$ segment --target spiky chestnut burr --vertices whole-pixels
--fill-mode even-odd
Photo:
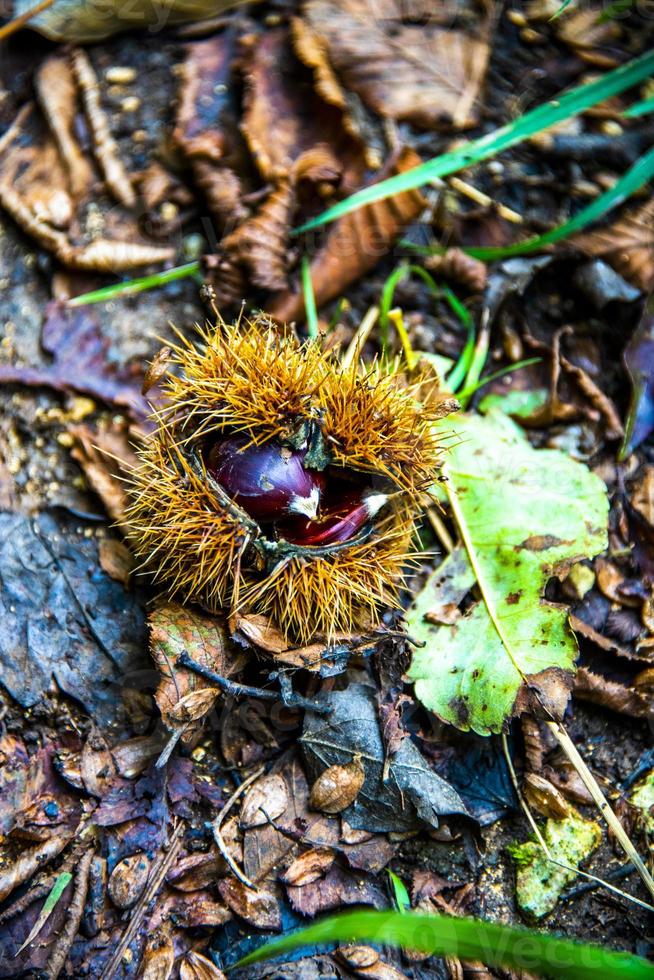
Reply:
[[[375,627],[384,607],[396,606],[408,563],[415,557],[411,542],[425,487],[434,481],[440,459],[440,445],[433,423],[453,408],[448,401],[419,383],[409,385],[401,374],[385,371],[381,365],[345,364],[262,318],[233,326],[222,323],[202,334],[199,346],[186,343],[174,349],[173,370],[165,384],[167,402],[132,474],[128,519],[132,541],[146,571],[171,596],[200,603],[208,609],[267,614],[291,642],[305,643],[319,635],[326,638]]]

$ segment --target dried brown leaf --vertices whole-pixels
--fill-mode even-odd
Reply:
[[[114,425],[108,428],[94,428],[84,423],[69,427],[69,431],[76,441],[76,445],[71,449],[71,455],[80,466],[91,489],[98,495],[110,517],[116,522],[121,523],[124,519],[127,500],[124,478],[130,469],[136,464],[137,458],[130,444],[129,437],[124,425]]]
[[[340,963],[353,972],[356,977],[370,978],[368,980],[407,980],[407,975],[389,964],[384,962],[377,951],[371,947],[359,945],[340,946],[332,955]]]
[[[293,861],[281,878],[285,884],[299,887],[311,883],[324,876],[334,862],[335,852],[329,847],[314,847],[305,852]]]
[[[654,201],[650,200],[636,209],[630,209],[613,223],[596,231],[575,236],[571,242],[586,255],[602,258],[628,280],[645,292],[649,292],[654,286]]]
[[[125,858],[117,863],[109,879],[107,888],[110,898],[118,908],[123,909],[129,908],[135,904],[142,894],[146,886],[150,869],[150,862],[148,858],[142,851]]]
[[[418,191],[407,191],[350,212],[331,225],[324,245],[312,260],[310,268],[314,292],[318,306],[341,294],[347,287],[376,265],[389,249],[399,233],[421,213],[426,202]],[[295,320],[304,317],[304,302],[302,290],[278,296],[268,308],[271,315],[281,321]],[[404,148],[390,159],[378,176],[378,180],[403,172],[419,164],[421,160],[413,150]]]
[[[175,961],[175,952],[173,942],[168,932],[157,931],[154,936],[149,937],[140,967],[139,980],[169,980],[173,970]]]
[[[617,681],[611,680],[580,666],[576,674],[573,691],[574,695],[579,698],[631,717],[638,718],[647,718],[651,716],[652,710],[651,698],[647,697],[643,691],[631,688]]]
[[[542,816],[559,820],[564,819],[570,815],[571,809],[559,790],[543,777],[535,773],[528,773],[524,776],[523,785],[523,792],[528,804]]]
[[[286,809],[288,802],[288,797],[285,780],[278,774],[268,774],[255,782],[246,793],[243,802],[240,815],[240,824],[242,828],[247,829],[265,824],[279,817]]]
[[[276,894],[268,888],[263,886],[252,889],[248,887],[240,881],[233,877],[219,881],[218,889],[222,899],[231,910],[250,925],[256,928],[277,931],[282,928],[282,920],[280,904]]]
[[[398,0],[384,0],[373,7],[364,0],[307,0],[303,8],[304,18],[314,35],[313,46],[320,44],[324,47],[330,64],[346,88],[355,92],[380,115],[430,128],[440,125],[453,125],[458,128],[474,125],[478,118],[474,107],[486,73],[490,48],[485,36],[489,26],[482,18],[477,21],[481,26],[477,36],[458,29],[442,27],[431,3],[427,0],[413,5],[411,17],[421,19],[423,23],[407,23],[405,6]]]
[[[214,965],[212,961],[199,953],[191,951],[186,956],[180,963],[179,972],[180,980],[226,980],[225,974]]]
[[[58,52],[49,56],[41,63],[35,76],[35,85],[38,99],[58,148],[61,158],[67,168],[71,191],[77,200],[89,193],[94,176],[92,166],[83,153],[76,138],[74,129],[77,106],[77,89],[68,54]]]
[[[217,878],[222,876],[227,872],[227,862],[213,846],[209,852],[188,855],[176,863],[167,876],[166,881],[176,889],[186,892],[191,892],[203,889],[215,884]]]
[[[360,184],[365,172],[364,148],[361,140],[353,134],[344,121],[344,108],[324,100],[314,87],[312,73],[294,58],[287,28],[279,28],[267,32],[251,43],[244,71],[246,84],[245,103],[242,128],[250,150],[263,179],[275,183],[292,175],[293,166],[303,154],[320,144],[327,145],[342,167],[341,190],[346,195]]]
[[[246,172],[244,145],[238,126],[233,86],[232,69],[238,36],[235,30],[228,30],[219,35],[187,45],[180,90],[174,137],[175,142],[189,162],[195,182],[205,197],[211,213],[220,223],[233,223],[244,219],[249,212],[241,200],[241,183],[238,175]]]

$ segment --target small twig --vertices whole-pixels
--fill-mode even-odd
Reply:
[[[43,11],[49,8],[54,2],[54,0],[41,0],[36,5],[23,13],[6,24],[0,27],[0,41],[4,40],[27,24],[31,19]]]
[[[586,881],[568,890],[561,895],[560,901],[564,902],[571,901],[601,886],[603,882],[599,880],[597,881]],[[606,874],[607,881],[614,881],[627,877],[635,872],[635,868],[632,862],[628,863]]]
[[[457,177],[451,177],[448,182],[452,188],[482,206],[494,209],[499,216],[512,223],[517,224],[525,223],[522,215],[503,204],[495,201],[481,190],[473,185]]]
[[[44,973],[47,980],[57,980],[62,970],[79,929],[86,901],[91,863],[96,849],[92,844],[84,853],[80,859],[75,873],[73,894],[63,931],[55,945],[53,951],[48,960]]]
[[[241,783],[226,802],[213,822],[213,834],[217,847],[238,879],[250,889],[256,890],[256,886],[246,877],[234,860],[228,850],[221,835],[221,827],[227,814],[235,802],[242,794],[265,770],[265,766],[262,766]]]
[[[121,963],[124,954],[140,928],[142,920],[150,904],[158,893],[168,872],[176,858],[181,843],[184,824],[180,821],[175,827],[171,836],[167,851],[162,851],[157,861],[151,869],[146,887],[132,913],[130,921],[114,952],[98,980],[112,980]]]
[[[595,888],[600,886],[637,905],[650,911],[654,911],[654,907],[632,896],[613,885],[608,881],[583,870],[559,861],[553,857],[542,834],[520,789],[515,770],[508,747],[506,735],[502,734],[502,741],[503,750],[509,771],[511,781],[521,807],[531,827],[533,832],[547,859],[556,866],[590,880]]]
[[[252,697],[272,701],[281,701],[286,707],[298,707],[322,713],[329,713],[330,709],[325,706],[304,697],[293,690],[287,678],[280,672],[273,672],[269,677],[279,679],[281,690],[277,692],[243,684],[227,679],[190,657],[187,651],[183,651],[177,659],[177,665],[185,667],[197,673],[205,679],[215,684],[228,694],[235,697]]]
[[[187,652],[183,651],[178,657],[176,662],[178,666],[182,666],[188,668],[219,687],[226,693],[235,697],[246,696],[275,701],[280,699],[279,693],[275,691],[269,691],[230,680],[220,675],[191,657]]]
[[[555,721],[548,721],[546,724],[573,765],[604,819],[634,866],[651,895],[654,896],[654,880],[620,822],[608,803],[597,782],[562,724]]]

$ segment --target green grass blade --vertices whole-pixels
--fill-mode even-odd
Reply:
[[[470,318],[467,327],[468,331],[466,341],[462,351],[456,363],[446,378],[446,383],[449,390],[455,393],[464,381],[469,371],[474,354],[476,341],[474,321]]]
[[[410,910],[411,906],[410,898],[406,887],[401,878],[390,869],[387,869],[393,890],[394,900],[396,904],[398,912],[405,914]]]
[[[558,10],[550,17],[550,21],[554,21],[560,17],[570,5],[574,0],[563,0]]]
[[[63,872],[58,875],[30,932],[16,954],[17,955],[21,952],[34,940],[45,924],[59,901],[64,891],[72,879],[72,874],[68,872]]]
[[[635,118],[654,112],[654,96],[651,96],[634,104],[624,111],[623,116],[626,118]]]
[[[419,266],[402,263],[389,275],[383,286],[380,300],[379,313],[379,329],[380,345],[383,353],[386,354],[388,343],[389,313],[392,307],[395,291],[399,282],[412,275],[416,275],[420,277],[434,295],[438,296],[441,291],[434,279],[427,270]]]
[[[172,282],[197,274],[200,270],[200,261],[194,261],[184,265],[146,276],[110,285],[75,297],[68,301],[67,306],[74,307],[108,301],[118,297],[136,294],[150,289],[160,287]]]
[[[319,333],[319,327],[317,310],[311,275],[310,263],[307,256],[303,256],[301,266],[301,277],[308,335],[310,339],[314,340],[318,339]]]
[[[531,357],[516,362],[482,377],[470,386],[466,386],[457,396],[460,402],[464,401],[467,402],[476,392],[487,384],[502,377],[506,376],[517,371],[522,368],[541,362],[543,358],[537,357]]]
[[[337,204],[294,231],[297,233],[327,223],[362,206],[404,191],[411,190],[465,168],[499,153],[562,121],[587,110],[598,103],[639,83],[654,73],[654,52],[649,52],[609,72],[601,78],[563,93],[558,98],[541,105],[497,130],[469,142],[451,152],[441,155],[410,170],[364,188]]]
[[[621,204],[654,177],[654,147],[637,160],[633,166],[607,191],[598,197],[571,219],[543,234],[505,247],[465,247],[464,252],[483,261],[494,261],[540,251],[547,246],[557,243],[584,229]],[[432,247],[418,246],[404,240],[403,245],[412,249],[415,254],[426,255],[443,253],[446,249],[441,246]]]
[[[631,954],[613,952],[598,946],[577,943],[539,932],[466,918],[410,913],[363,911],[334,916],[265,944],[239,961],[232,969],[240,968],[290,952],[298,948],[326,943],[367,941],[404,947],[429,954],[456,956],[463,960],[478,960],[489,966],[500,965],[534,973],[546,974],[559,980],[654,980],[654,965]]]

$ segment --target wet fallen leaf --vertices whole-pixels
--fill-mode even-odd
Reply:
[[[358,93],[366,103],[380,115],[430,128],[440,125],[451,125],[461,128],[474,124],[477,118],[475,105],[488,63],[489,49],[483,18],[476,21],[476,35],[447,26],[454,10],[438,9],[427,0],[413,5],[411,22],[407,20],[405,9],[398,0],[386,0],[378,6],[362,0],[307,0],[303,8],[304,20],[314,34],[314,44],[325,48],[331,66],[346,88]]]
[[[371,831],[403,831],[417,829],[426,824],[437,828],[441,815],[454,813],[467,814],[466,808],[453,788],[433,772],[410,739],[404,739],[390,761],[389,778],[383,782],[385,755],[373,691],[359,684],[351,684],[347,690],[321,696],[320,700],[329,705],[333,712],[327,716],[306,712],[301,744],[309,772],[316,778],[331,765],[347,765],[358,752],[365,769],[365,780],[353,804],[343,813],[350,826]]]
[[[126,588],[129,584],[131,576],[135,566],[135,561],[132,554],[124,543],[114,538],[104,538],[99,543],[99,558],[100,566],[111,578],[120,583]]]
[[[90,488],[100,499],[107,513],[112,520],[119,523],[124,519],[127,502],[127,496],[124,479],[129,470],[136,465],[137,458],[131,444],[126,425],[114,422],[110,427],[94,427],[84,424],[70,426],[68,430],[76,441],[71,450],[71,455],[83,471],[86,481]],[[120,563],[127,569],[129,563],[126,554]],[[117,567],[115,560],[113,567]]]
[[[188,892],[197,891],[208,887],[214,884],[217,878],[223,876],[226,872],[228,867],[224,857],[213,847],[209,852],[189,855],[177,862],[166,878],[167,882],[178,890]]]
[[[324,912],[347,905],[371,905],[377,908],[387,907],[387,897],[372,876],[365,873],[348,871],[334,864],[327,874],[309,883],[297,886],[287,885],[286,889],[289,900],[294,908],[303,915],[312,917]]]
[[[542,591],[550,577],[565,574],[574,560],[595,555],[605,548],[608,505],[605,484],[585,467],[557,450],[534,450],[521,430],[505,416],[493,413],[485,417],[467,415],[439,424],[459,440],[449,450],[446,471],[451,504],[473,558],[483,598],[470,606],[453,627],[431,624],[425,619],[439,590],[440,570],[415,599],[406,621],[411,636],[427,645],[414,653],[410,673],[421,701],[442,718],[460,728],[484,734],[501,731],[508,716],[526,709],[529,697],[559,716],[566,705],[576,656],[575,640],[567,625],[567,609],[542,600]]]
[[[5,384],[14,383],[31,386],[46,386],[59,391],[75,391],[82,392],[109,404],[127,408],[140,420],[150,413],[149,405],[140,393],[141,381],[140,370],[136,371],[134,365],[114,365],[109,358],[110,339],[104,332],[99,315],[93,307],[67,308],[63,302],[53,301],[47,307],[41,337],[42,349],[53,358],[51,364],[45,367],[37,367],[7,364],[0,364],[0,382]]]
[[[369,978],[369,980],[407,980],[407,975],[389,964],[382,960],[377,950],[369,946],[350,945],[341,946],[332,954],[335,960],[353,972],[356,977]]]
[[[314,847],[306,851],[292,862],[280,879],[286,884],[301,887],[323,877],[332,865],[335,858],[335,853],[331,848],[323,847]]]
[[[23,707],[32,706],[44,698],[55,679],[59,688],[79,701],[100,726],[119,719],[123,711],[116,687],[128,674],[143,665],[142,654],[145,635],[144,616],[137,599],[98,568],[97,542],[92,538],[71,530],[61,518],[45,512],[33,519],[20,515],[0,514],[0,560],[4,586],[2,615],[0,619],[0,651],[3,661],[3,685]],[[93,575],[88,574],[89,567],[96,569]]]

